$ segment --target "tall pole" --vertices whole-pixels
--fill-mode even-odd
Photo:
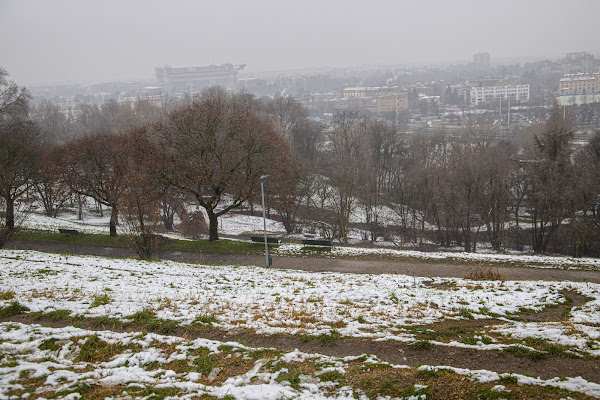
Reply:
[[[510,96],[508,96],[508,115],[507,124],[509,127],[510,123]]]
[[[269,255],[267,242],[266,221],[265,203],[264,190],[264,180],[270,175],[264,175],[260,177],[261,186],[262,204],[263,214],[264,236],[265,251],[266,263],[266,268],[270,267],[271,264],[269,259]]]

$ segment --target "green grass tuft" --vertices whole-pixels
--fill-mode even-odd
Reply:
[[[512,354],[517,357],[522,358],[526,358],[532,360],[540,360],[548,357],[548,353],[541,352],[536,350],[533,350],[521,345],[513,345],[503,349],[504,352]]]
[[[329,334],[327,334],[323,333],[316,337],[316,340],[322,343],[328,343],[332,342],[341,338],[342,336],[338,331],[334,329],[335,330],[331,330]]]
[[[9,305],[0,309],[0,317],[8,317],[25,313],[30,311],[30,309],[25,306],[21,305],[18,301],[14,300],[9,304]]]
[[[107,294],[103,294],[101,295],[95,295],[93,298],[92,304],[91,305],[93,308],[98,307],[102,305],[106,305],[110,303],[112,301],[111,297]]]
[[[11,290],[8,290],[4,291],[0,291],[0,300],[10,300],[14,298],[15,294],[15,292]]]
[[[426,350],[432,348],[434,345],[428,340],[419,340],[414,342],[409,346],[413,349],[418,350]]]

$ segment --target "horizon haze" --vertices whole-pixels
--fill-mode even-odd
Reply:
[[[578,0],[568,2],[532,0],[527,2],[510,0],[494,3],[470,0],[413,2],[376,0],[370,2],[333,0],[325,2],[313,0],[298,2],[268,0],[216,2],[176,0],[86,1],[67,0],[45,1],[0,0],[0,66],[5,67],[16,82],[25,86],[72,82],[154,79],[154,68],[166,65],[181,67],[228,63],[248,65],[243,72],[255,72],[323,67],[345,67],[364,65],[468,63],[476,52],[490,52],[492,64],[499,60],[555,58],[573,51],[599,52],[600,30],[595,17],[600,14],[600,1]],[[577,19],[566,18],[578,9]]]

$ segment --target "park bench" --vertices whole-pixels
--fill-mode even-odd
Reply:
[[[59,228],[59,233],[73,235],[79,235],[82,233],[78,231],[73,229],[67,229]]]
[[[330,240],[310,239],[303,239],[301,244],[308,245],[323,246],[327,246],[331,247],[333,245],[332,244]]]
[[[250,241],[264,243],[264,237],[260,236],[252,236]],[[270,237],[267,237],[267,243],[275,244],[279,244],[279,239]]]

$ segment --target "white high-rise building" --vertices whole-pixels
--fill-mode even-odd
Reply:
[[[482,103],[491,102],[500,99],[507,100],[509,97],[511,101],[518,102],[528,102],[530,98],[529,84],[523,84],[521,85],[491,86],[487,87],[472,87],[470,90],[470,104],[476,106]]]

